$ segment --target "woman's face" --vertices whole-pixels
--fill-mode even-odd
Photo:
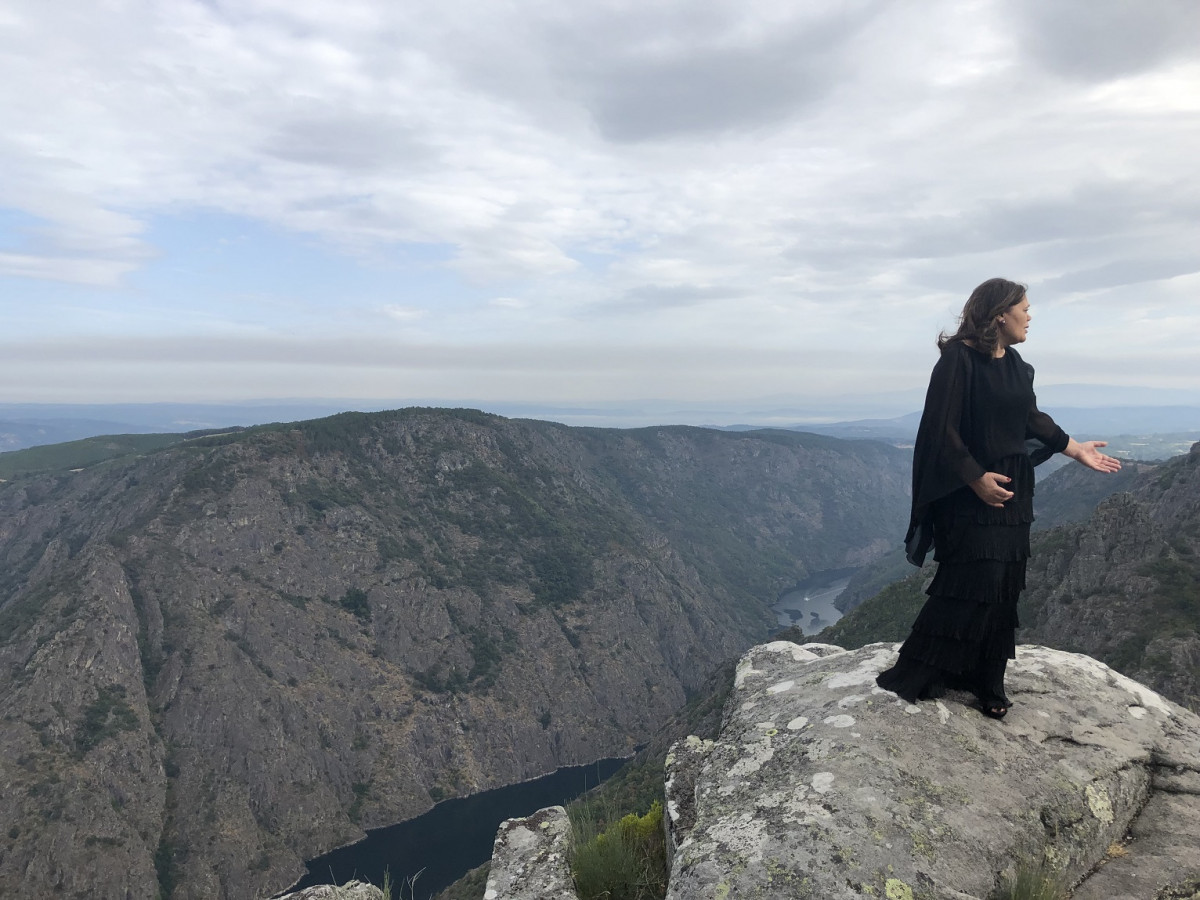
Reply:
[[[1027,297],[1023,297],[1021,301],[1006,310],[1002,315],[998,324],[1000,342],[1004,347],[1026,341],[1029,324],[1031,320],[1030,305]]]

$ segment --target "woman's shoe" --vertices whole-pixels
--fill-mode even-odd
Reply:
[[[995,702],[982,702],[980,708],[983,715],[993,719],[999,720],[1004,718],[1010,707],[1007,705]]]

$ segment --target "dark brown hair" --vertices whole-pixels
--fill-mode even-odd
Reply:
[[[939,350],[951,343],[969,341],[974,348],[989,356],[993,354],[999,343],[997,318],[1024,299],[1027,291],[1026,285],[1000,278],[991,278],[974,289],[967,301],[960,316],[958,329],[952,336],[943,332],[939,335],[938,342]]]

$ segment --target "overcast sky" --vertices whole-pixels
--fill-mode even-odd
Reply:
[[[657,2],[278,0],[5,1],[0,14],[0,402],[228,401],[290,397],[584,406],[655,399],[745,411],[767,396],[816,405],[818,396],[880,395],[904,413],[925,388],[938,330],[949,327],[972,287],[995,274],[1029,283],[1034,319],[1023,355],[1038,368],[1039,385],[1110,384],[1152,389],[1147,402],[1200,398],[1200,10],[1195,0],[955,0],[919,2]]]

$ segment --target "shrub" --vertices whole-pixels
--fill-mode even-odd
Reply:
[[[84,710],[84,717],[77,729],[75,741],[77,757],[81,757],[105,739],[124,731],[136,730],[139,726],[139,720],[135,712],[125,699],[126,691],[122,685],[114,684],[107,687],[100,687],[97,692],[97,698]]]
[[[370,620],[371,612],[368,602],[368,596],[366,592],[358,588],[349,588],[339,601],[339,605],[360,619],[366,621]]]
[[[597,813],[587,804],[574,808],[572,817],[573,835],[571,866],[580,900],[660,900],[665,896],[668,878],[661,803],[655,801],[646,815],[629,814],[604,828],[605,816]]]

